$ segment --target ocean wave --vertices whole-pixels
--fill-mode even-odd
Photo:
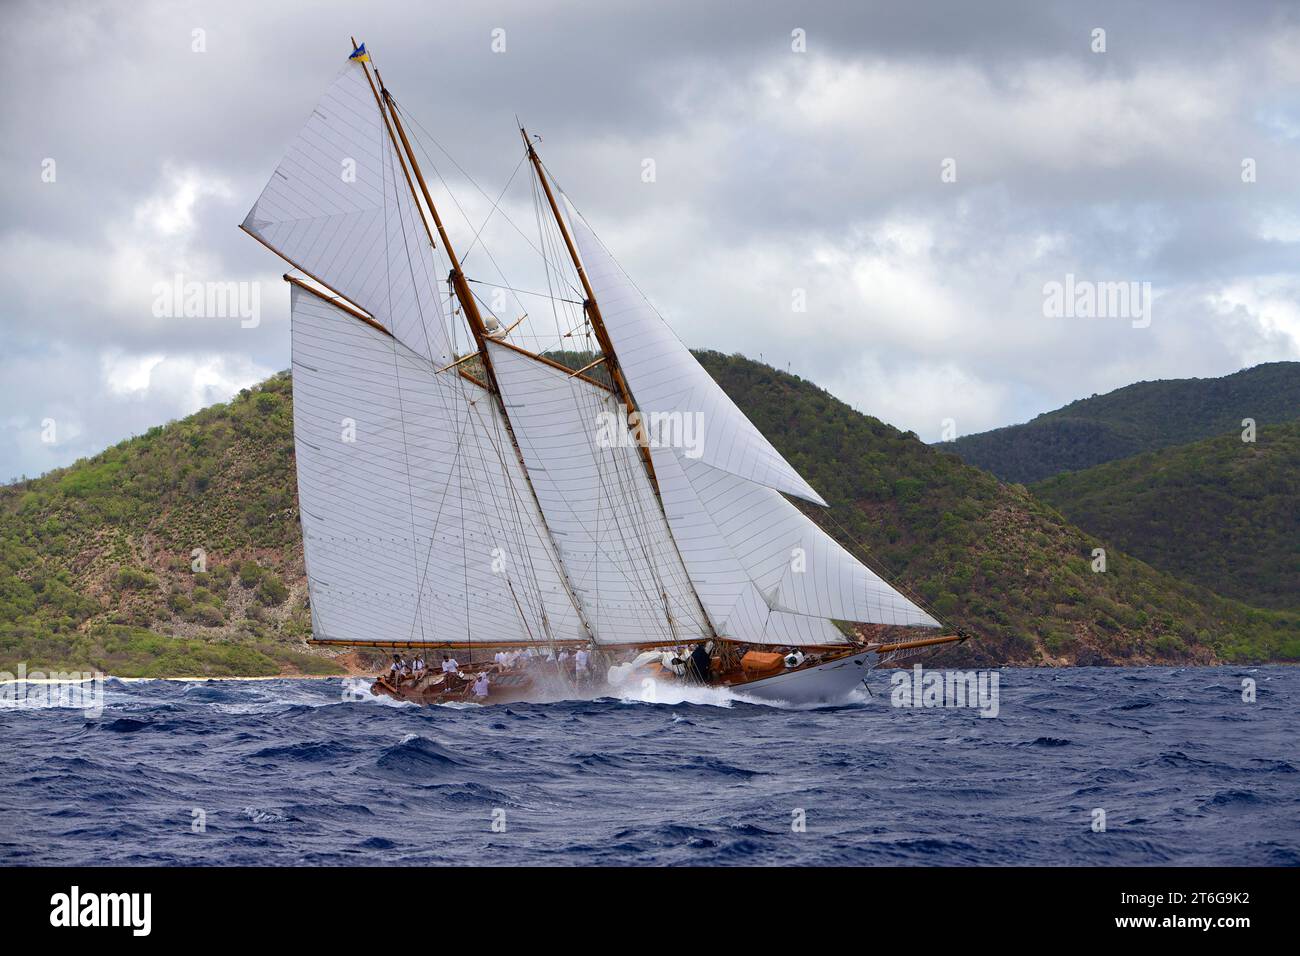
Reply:
[[[1252,672],[1270,691],[1260,705],[1246,705],[1230,690],[1241,669],[1160,669],[1002,670],[999,717],[983,720],[970,710],[894,709],[887,695],[830,707],[785,708],[720,689],[686,688],[648,700],[636,694],[544,703],[426,708],[369,694],[369,681],[356,678],[238,681],[106,681],[102,716],[67,707],[0,708],[0,805],[21,841],[0,838],[0,863],[17,864],[521,864],[1089,864],[1300,865],[1300,774],[1294,744],[1300,701],[1300,670],[1273,666]],[[1091,831],[1095,808],[1107,810],[1107,832]],[[190,828],[199,818],[207,822],[201,839]]]

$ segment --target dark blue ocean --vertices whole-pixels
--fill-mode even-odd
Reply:
[[[93,718],[71,708],[0,707],[0,864],[916,864],[1297,865],[1300,857],[1300,668],[1001,670],[999,716],[982,719],[975,710],[892,708],[888,671],[873,677],[874,698],[843,706],[793,710],[733,700],[720,691],[675,704],[611,700],[423,709],[357,696],[358,680],[108,682],[104,714]],[[1257,701],[1242,702],[1242,678],[1257,681]],[[1106,832],[1093,830],[1095,809],[1106,811]]]

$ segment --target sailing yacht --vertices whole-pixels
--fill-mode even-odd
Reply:
[[[367,50],[356,44],[240,227],[289,263],[296,467],[314,645],[442,651],[468,659],[458,681],[434,667],[419,680],[380,678],[375,691],[433,703],[458,693],[504,649],[527,651],[527,661],[553,659],[570,648],[591,648],[599,689],[614,680],[697,680],[762,698],[801,702],[839,699],[858,687],[869,669],[961,638],[842,547],[790,499],[823,509],[828,505],[722,391],[625,274],[539,158],[536,141],[520,129],[544,236],[535,248],[566,283],[550,304],[571,323],[549,349],[521,345],[520,323],[487,307],[458,258],[412,141],[417,126],[386,87]],[[538,680],[498,671],[489,700],[540,694]],[[704,667],[679,667],[695,648],[703,648]],[[574,340],[592,343],[585,353],[565,349]],[[680,440],[688,425],[699,431],[689,443]]]

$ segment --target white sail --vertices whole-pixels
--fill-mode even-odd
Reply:
[[[441,311],[437,273],[430,241],[362,64],[349,61],[326,92],[244,221],[244,227],[298,268],[338,291],[370,314],[408,348],[441,367],[450,361],[451,347]]]
[[[685,456],[679,449],[657,448],[653,456],[665,509],[685,563],[715,624],[725,636],[765,643],[782,643],[736,632],[739,622],[752,627],[754,619],[753,590],[765,609],[784,616],[885,624],[937,627],[938,622],[856,559],[778,493]],[[743,613],[740,621],[734,620],[737,607]]]
[[[702,461],[735,475],[824,506],[825,502],[785,460],[700,365],[624,273],[578,213],[570,206],[569,218],[578,250],[617,356],[638,407],[644,415],[673,412],[699,415],[703,428]]]
[[[392,338],[296,285],[292,294],[294,417],[300,510],[315,632],[317,638],[340,641],[483,642],[521,643],[590,638],[567,585],[493,397],[454,371],[438,374],[431,363]]]
[[[757,585],[688,479],[674,448],[657,447],[652,450],[653,462],[666,516],[688,573],[717,633],[735,641],[758,644],[798,646],[846,643],[846,639],[831,621],[786,612],[770,607]]]
[[[635,445],[607,438],[617,430],[618,401],[609,391],[499,343],[488,343],[498,384],[533,486],[571,582],[599,643],[613,644],[690,641],[711,635],[698,603]]]

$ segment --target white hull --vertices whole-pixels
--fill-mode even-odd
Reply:
[[[877,655],[869,651],[814,666],[788,671],[742,684],[731,685],[731,690],[735,693],[764,700],[800,704],[841,702],[862,685],[863,680],[878,663]]]

